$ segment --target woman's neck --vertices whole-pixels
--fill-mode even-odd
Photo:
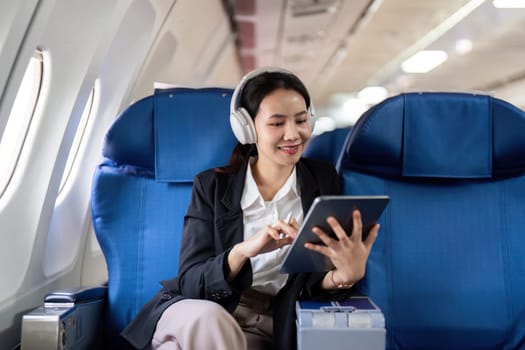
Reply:
[[[284,185],[294,168],[294,165],[288,166],[264,166],[258,160],[250,165],[253,176],[261,195],[265,201],[271,200],[283,185]]]

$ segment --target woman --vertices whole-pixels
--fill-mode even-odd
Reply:
[[[380,227],[375,225],[363,243],[360,213],[356,210],[353,214],[353,231],[350,238],[334,218],[327,218],[327,222],[340,240],[333,239],[316,227],[314,231],[325,245],[306,244],[305,247],[325,255],[331,260],[335,268],[327,273],[279,274],[279,268],[288,247],[296,236],[304,215],[317,195],[340,194],[340,180],[333,166],[327,163],[301,158],[312,132],[311,100],[303,83],[292,73],[278,69],[262,69],[249,73],[239,84],[232,97],[231,120],[233,131],[239,141],[226,167],[208,170],[196,176],[191,201],[185,218],[180,257],[179,277],[162,282],[163,288],[140,312],[122,334],[136,348],[150,346],[155,349],[290,349],[296,348],[295,302],[299,297],[306,298],[329,295],[332,290],[349,289],[364,276],[367,259]]]

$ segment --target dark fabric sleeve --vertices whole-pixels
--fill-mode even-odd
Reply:
[[[224,249],[215,224],[216,220],[216,204],[217,200],[214,196],[213,182],[209,181],[203,182],[200,177],[196,177],[188,210],[184,220],[184,225],[179,262],[178,290],[185,297],[199,299],[205,299],[217,302],[231,312],[235,309],[240,298],[240,292],[252,284],[252,272],[250,262],[246,263],[239,274],[232,283],[228,283],[226,266],[229,249]]]

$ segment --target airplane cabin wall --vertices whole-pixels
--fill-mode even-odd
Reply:
[[[4,129],[19,86],[28,63],[35,49],[42,49],[44,58],[44,73],[42,91],[12,178],[0,200],[0,266],[2,279],[0,285],[0,347],[9,349],[19,343],[21,317],[26,312],[40,305],[45,294],[60,288],[102,284],[107,278],[105,262],[92,231],[89,201],[92,174],[101,157],[102,143],[106,130],[118,114],[133,101],[152,93],[154,81],[193,86],[215,85],[232,87],[240,78],[240,69],[228,20],[220,0],[120,0],[116,1],[96,0],[26,0],[10,3],[0,2],[0,134]],[[64,186],[60,186],[66,162],[87,101],[93,103],[73,165]],[[213,11],[201,12],[202,7],[212,7]]]
[[[96,77],[96,68],[100,63],[120,20],[119,16],[129,1],[107,2],[99,0],[90,2],[78,1],[58,1],[52,4],[41,2],[35,12],[36,19],[46,15],[46,20],[28,22],[28,32],[35,34],[31,37],[25,37],[15,67],[23,71],[35,48],[41,48],[44,56],[44,71],[41,95],[11,180],[0,200],[1,204],[0,219],[2,242],[0,254],[3,282],[0,286],[0,343],[12,345],[18,341],[21,314],[42,303],[43,294],[60,287],[78,285],[81,261],[75,258],[72,263],[65,265],[60,273],[47,274],[44,267],[48,264],[45,260],[51,219],[61,177],[60,169],[64,167],[65,159],[61,162],[60,151],[69,123],[75,123],[77,107],[85,102]],[[19,72],[17,81],[11,78],[3,96],[15,96],[22,76]],[[79,243],[58,252],[52,259],[80,250]],[[2,116],[9,115],[10,107],[4,99],[2,106]],[[81,225],[71,232],[63,232],[68,235],[81,236]],[[43,15],[41,6],[46,6],[47,12]],[[85,218],[86,212],[74,214]]]

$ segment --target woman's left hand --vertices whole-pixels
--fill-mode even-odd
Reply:
[[[335,289],[343,287],[349,287],[364,277],[366,268],[366,263],[372,247],[378,234],[379,224],[376,224],[371,228],[365,241],[362,240],[363,230],[361,216],[359,210],[354,210],[352,214],[353,224],[352,234],[348,236],[344,229],[334,217],[328,217],[327,222],[338,239],[334,239],[318,227],[313,228],[313,231],[325,245],[309,243],[304,244],[306,248],[322,254],[328,257],[334,265],[335,269],[327,273],[322,283],[323,289]]]

